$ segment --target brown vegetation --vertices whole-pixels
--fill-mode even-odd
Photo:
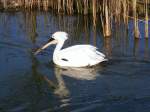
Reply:
[[[98,20],[97,17],[99,14],[101,19],[103,30],[103,35],[107,37],[111,35],[111,28],[112,20],[115,20],[116,23],[120,23],[120,20],[123,19],[125,24],[128,24],[128,17],[131,16],[133,17],[134,23],[134,36],[138,39],[140,35],[139,31],[138,24],[139,19],[138,18],[142,11],[143,13],[144,11],[145,19],[144,18],[145,26],[145,37],[148,37],[148,20],[149,20],[148,16],[149,10],[150,0],[0,0],[0,7],[4,9],[15,8],[25,9],[30,10],[35,9],[47,11],[50,10],[54,10],[58,13],[72,15],[70,14],[78,13],[86,15],[91,14],[93,15],[93,24],[95,27]],[[138,11],[142,10],[141,11],[141,12]]]

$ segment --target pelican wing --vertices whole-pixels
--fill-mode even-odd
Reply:
[[[79,67],[80,65],[80,67],[87,66],[91,66],[101,62],[105,60],[105,55],[99,52],[96,47],[89,45],[77,45],[67,48],[64,49],[60,51],[59,56],[59,62],[61,62],[61,66],[63,64],[65,66]]]

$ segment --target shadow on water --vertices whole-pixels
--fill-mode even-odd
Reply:
[[[32,12],[0,13],[0,63],[0,111],[27,112],[53,111],[64,112],[70,111],[77,112],[89,112],[93,111],[115,112],[119,111],[124,112],[131,112],[135,111],[140,112],[140,111],[149,112],[150,96],[150,79],[149,75],[150,61],[150,40],[143,38],[134,40],[132,31],[133,23],[131,20],[127,29],[122,23],[120,26],[113,26],[113,33],[111,38],[104,38],[102,35],[101,26],[99,22],[97,27],[93,27],[91,17],[83,16],[70,16],[56,15],[52,13],[40,12]],[[32,50],[44,44],[49,38],[52,33],[59,30],[63,30],[69,33],[69,40],[65,43],[65,47],[77,44],[91,44],[98,47],[101,52],[105,53],[109,61],[90,68],[75,69],[69,68],[59,68],[53,64],[52,59],[53,51],[55,46],[52,46],[35,56]],[[140,34],[143,35],[142,29]],[[141,29],[144,27],[142,24]]]

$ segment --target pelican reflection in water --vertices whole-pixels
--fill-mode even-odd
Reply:
[[[46,76],[45,78],[46,82],[55,87],[54,92],[57,95],[62,98],[65,97],[69,96],[70,94],[69,88],[66,85],[67,82],[65,82],[64,77],[65,76],[72,78],[76,80],[82,80],[86,81],[85,80],[89,81],[94,80],[99,76],[101,75],[98,72],[102,70],[101,66],[97,66],[99,67],[83,68],[79,68],[75,69],[73,68],[69,68],[63,69],[65,68],[54,67],[55,76],[57,80],[57,84],[52,81],[50,81]]]
[[[57,65],[61,67],[83,67],[96,65],[102,62],[108,60],[105,57],[105,55],[97,50],[97,48],[91,45],[76,45],[63,49],[62,48],[64,44],[64,43],[68,38],[68,34],[65,32],[61,32],[55,32],[50,39],[48,43],[43,46],[43,47],[39,49],[34,53],[36,54],[38,53],[52,44],[57,44],[53,54],[53,62]]]

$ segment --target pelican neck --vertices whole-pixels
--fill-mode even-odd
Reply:
[[[64,41],[61,41],[60,43],[59,41],[55,48],[54,53],[54,54],[59,52],[62,48],[64,44]]]

